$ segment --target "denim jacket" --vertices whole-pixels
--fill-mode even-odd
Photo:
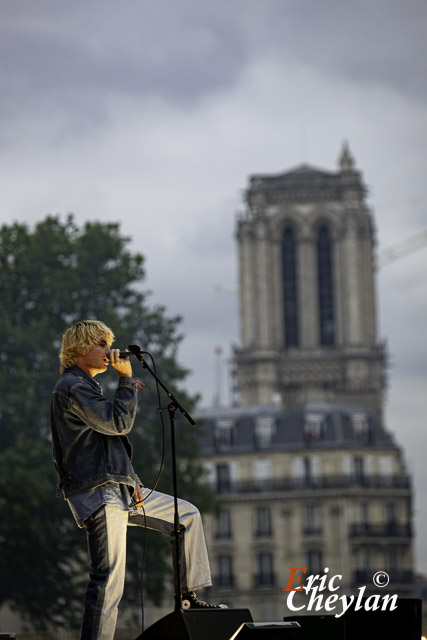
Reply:
[[[140,483],[131,463],[132,448],[126,434],[131,431],[135,417],[137,402],[137,385],[130,377],[120,377],[113,402],[108,401],[103,395],[99,384],[78,366],[72,366],[63,373],[53,390],[51,408],[51,425],[54,462],[59,476],[58,497],[63,492],[66,498],[101,485],[108,481],[113,481],[130,485],[134,487]]]

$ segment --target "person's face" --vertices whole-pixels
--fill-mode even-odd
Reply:
[[[76,360],[76,364],[92,377],[93,377],[99,373],[105,372],[110,362],[110,361],[107,355],[110,349],[110,344],[105,339],[101,339],[98,343],[93,346],[84,354],[79,354]]]

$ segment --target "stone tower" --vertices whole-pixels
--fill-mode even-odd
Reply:
[[[362,586],[370,596],[376,588],[371,577],[379,570],[390,575],[389,593],[412,598],[415,585],[413,554],[412,490],[402,451],[383,425],[382,414],[385,380],[385,349],[377,339],[374,279],[374,233],[372,217],[365,203],[366,190],[346,144],[336,174],[304,166],[277,176],[252,176],[246,193],[247,211],[238,221],[240,271],[241,347],[234,351],[240,404],[230,407],[217,406],[198,412],[204,428],[201,434],[201,455],[209,484],[221,497],[221,513],[205,517],[205,528],[214,574],[209,600],[228,603],[230,607],[250,607],[256,620],[281,620],[287,612],[283,589],[290,567],[304,567],[309,575],[321,575],[323,571],[342,576],[342,593],[355,596]]]
[[[239,247],[241,347],[235,350],[236,373],[241,405],[265,404],[279,398],[284,408],[294,408],[316,401],[364,406],[382,418],[385,383],[385,347],[378,341],[374,279],[374,257],[375,231],[371,213],[365,201],[366,190],[348,147],[344,143],[337,172],[328,172],[304,165],[283,174],[252,176],[246,192],[247,211],[238,219],[237,235]]]

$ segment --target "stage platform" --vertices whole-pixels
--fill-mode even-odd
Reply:
[[[383,638],[389,640],[421,640],[422,604],[421,599],[397,599],[397,607],[393,610],[368,610],[364,607],[357,610],[349,610],[339,617],[332,615],[304,615],[284,616],[281,621],[255,622],[249,609],[195,609],[174,611],[156,622],[135,638],[129,640],[379,640]]]

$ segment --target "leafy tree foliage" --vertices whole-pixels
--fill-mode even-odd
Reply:
[[[49,412],[51,391],[59,375],[58,352],[63,332],[71,324],[82,319],[100,319],[112,328],[116,336],[116,345],[122,348],[137,343],[153,354],[160,376],[190,412],[196,399],[187,396],[182,386],[187,372],[177,361],[177,350],[182,336],[178,332],[180,317],[167,317],[164,306],[150,307],[143,289],[144,263],[142,255],[129,251],[130,239],[121,235],[119,225],[114,223],[89,222],[79,229],[71,215],[63,222],[56,216],[49,216],[32,229],[18,222],[0,228],[0,287],[2,351],[0,355],[0,552],[0,603],[7,602],[37,628],[79,625],[87,571],[86,536],[75,524],[66,503],[55,498],[56,478],[51,454]],[[155,481],[163,449],[163,436],[159,418],[156,386],[153,378],[134,360],[134,375],[144,382],[137,419],[131,437],[134,448],[134,466],[145,485],[150,486]],[[197,431],[177,416],[177,448],[179,460],[179,494],[195,502],[203,511],[213,506],[212,496],[201,483],[202,469],[197,459]],[[168,570],[169,541],[158,535],[149,537],[145,565],[146,578],[144,586],[153,602],[160,603]],[[128,560],[129,583],[126,594],[129,603],[138,603],[139,569],[143,537],[140,527],[129,535]],[[166,461],[158,489],[171,493],[171,467],[166,444]],[[98,379],[107,395],[116,388],[116,374],[112,370]],[[166,408],[169,399],[161,392],[161,407]]]

